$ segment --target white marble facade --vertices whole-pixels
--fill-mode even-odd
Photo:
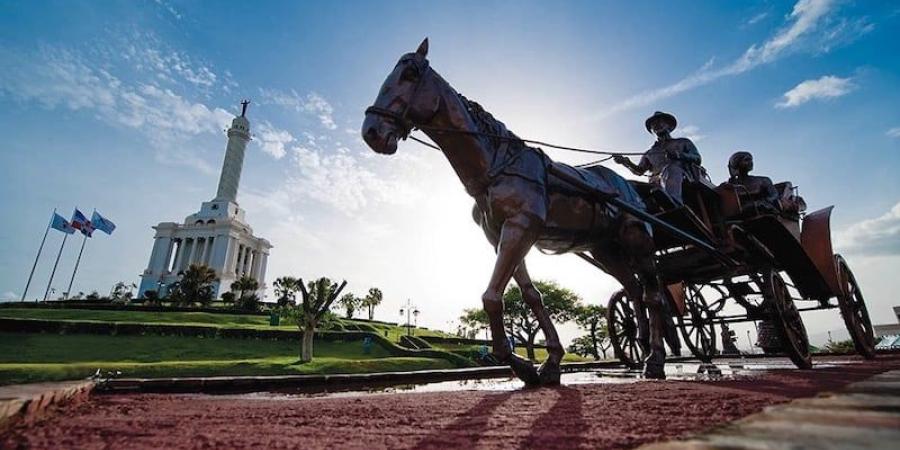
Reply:
[[[200,211],[185,218],[184,223],[163,222],[154,227],[155,235],[149,262],[141,277],[139,297],[149,290],[155,290],[165,297],[169,285],[178,280],[183,272],[192,264],[204,264],[215,270],[219,280],[215,285],[214,294],[217,298],[230,290],[230,283],[243,276],[250,276],[260,283],[258,294],[262,299],[266,288],[265,281],[267,259],[272,246],[267,240],[254,236],[252,229],[244,220],[244,211],[238,206],[236,199],[246,146],[250,138],[249,121],[245,118],[247,102],[244,102],[241,116],[235,118],[228,132],[228,143],[216,197],[211,201],[202,203]]]

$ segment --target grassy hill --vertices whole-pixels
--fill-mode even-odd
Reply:
[[[0,330],[0,384],[20,383],[85,378],[99,369],[106,371],[120,370],[124,377],[150,377],[299,374],[326,373],[359,373],[385,371],[403,371],[459,367],[476,363],[481,345],[435,344],[435,351],[424,356],[395,346],[408,331],[405,327],[383,322],[341,319],[334,324],[336,329],[348,331],[364,331],[384,336],[388,342],[379,339],[365,352],[361,340],[316,340],[313,362],[302,364],[298,362],[299,340],[243,339],[222,337],[151,335],[67,334],[27,332],[17,333]],[[43,308],[0,308],[0,319],[34,319],[72,323],[79,322],[213,327],[225,329],[298,330],[295,325],[283,323],[277,327],[269,326],[269,316],[204,312],[157,312],[134,310],[106,310]],[[413,327],[414,336],[453,337],[443,332]],[[539,360],[546,357],[545,349],[536,349]],[[575,355],[566,355],[566,361],[583,360]],[[524,356],[525,351],[521,348],[516,351]]]
[[[98,369],[106,371],[119,370],[124,377],[218,376],[225,375],[277,375],[323,373],[354,373],[435,369],[456,367],[450,361],[436,358],[404,357],[393,357],[382,347],[374,345],[367,353],[360,342],[315,342],[315,360],[301,365],[298,360],[299,342],[246,339],[209,339],[193,337],[161,336],[112,336],[79,334],[67,335],[0,332],[0,384],[10,384],[86,378]]]
[[[0,308],[0,318],[101,322],[140,323],[216,326],[226,328],[274,329],[297,330],[296,324],[282,324],[276,327],[269,326],[269,316],[219,313],[195,312],[110,311],[104,310],[70,309],[9,308]],[[393,342],[399,342],[401,336],[407,334],[407,328],[396,325],[380,322],[345,319],[340,319],[338,323],[340,327],[349,330],[375,332],[385,336]],[[417,328],[412,328],[413,334],[417,336],[451,336],[439,331]]]

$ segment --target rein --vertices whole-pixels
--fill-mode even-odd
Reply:
[[[447,128],[436,127],[425,125],[413,125],[412,130],[418,129],[443,133],[449,133],[473,135],[501,140],[511,142],[518,142],[551,148],[568,151],[600,155],[609,156],[614,156],[618,155],[627,156],[643,156],[647,151],[637,152],[622,152],[602,150],[588,149],[573,147],[569,147],[530,139],[516,138],[478,131],[463,130]],[[411,136],[408,137],[418,142],[437,148]]]

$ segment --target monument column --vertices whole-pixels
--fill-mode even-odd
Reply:
[[[198,242],[196,238],[190,238],[190,250],[187,258],[185,262],[183,270],[187,270],[193,263]]]
[[[166,273],[170,271],[172,259],[173,255],[172,254],[175,248],[176,244],[175,239],[170,238],[168,243],[164,261],[163,268],[161,275]]]
[[[253,278],[258,280],[259,255],[259,251],[255,250],[251,253],[253,254],[251,266],[250,271],[250,276]]]
[[[241,256],[241,245],[238,243],[236,238],[230,237],[228,239],[229,244],[228,245],[229,250],[228,257],[228,264],[225,269],[230,273],[234,273],[235,276],[237,276],[237,264],[238,260]]]
[[[253,250],[249,247],[244,247],[244,264],[240,272],[247,276],[247,273],[250,269],[250,258],[254,255],[252,254]]]
[[[209,236],[205,238],[207,243],[203,259],[203,263],[208,266],[212,265],[211,264],[210,259],[214,243],[214,236]]]
[[[249,122],[246,118],[246,111],[249,104],[249,100],[244,100],[242,103],[242,111],[241,116],[237,117],[233,120],[232,125],[227,132],[228,140],[226,151],[216,197],[214,201],[222,200],[236,203],[236,197],[241,175],[246,146],[250,139],[249,128]]]
[[[259,282],[261,288],[264,286],[267,264],[268,253],[262,253],[261,261],[259,267],[257,279]]]
[[[175,260],[172,266],[172,272],[176,273],[180,271],[180,265],[182,261],[184,253],[185,239],[181,238],[182,239],[177,239],[177,247],[176,251]]]

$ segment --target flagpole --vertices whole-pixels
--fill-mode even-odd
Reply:
[[[50,289],[58,264],[63,249],[69,233],[66,233],[63,240],[54,265],[48,283],[47,287],[45,292],[44,301],[47,301]]]
[[[30,273],[24,290],[22,296],[21,301],[23,302],[26,300],[27,292],[30,286],[33,276],[37,264],[43,248],[51,226],[56,213],[56,208],[54,208],[50,221],[49,221],[40,245],[32,268]]]
[[[83,251],[85,246],[86,240],[88,236],[84,233],[82,245],[77,258],[76,263],[68,288],[64,294],[64,298],[68,298],[71,290],[77,270],[79,266]]]

